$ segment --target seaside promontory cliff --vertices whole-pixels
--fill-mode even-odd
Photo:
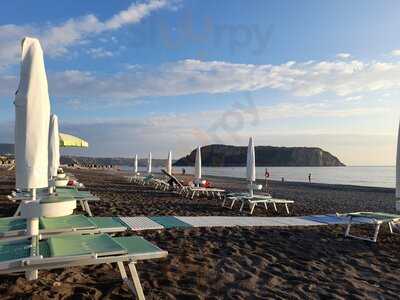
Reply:
[[[314,147],[284,147],[262,146],[255,147],[256,165],[259,166],[345,166],[338,158],[323,149]],[[201,149],[202,161],[202,166],[207,166],[218,167],[223,166],[227,167],[242,166],[246,165],[247,146],[235,146],[215,144],[202,147]],[[195,160],[196,150],[193,150],[190,154],[182,158],[175,162],[174,166],[189,166],[194,165]]]

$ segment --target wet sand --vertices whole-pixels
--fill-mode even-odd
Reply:
[[[311,228],[199,228],[150,231],[138,233],[169,252],[168,258],[139,263],[138,270],[147,299],[355,299],[398,299],[400,290],[400,257],[399,253],[400,236],[390,235],[385,227],[382,231],[377,244],[343,238],[343,227],[338,226]],[[100,216],[173,215],[250,215],[246,213],[221,207],[221,201],[208,199],[188,200],[169,192],[158,192],[148,188],[129,184],[118,172],[86,170],[74,170],[75,175],[95,194],[105,201],[91,205],[93,213]],[[131,298],[127,288],[120,280],[116,266],[104,265],[100,266],[78,267],[40,272],[40,279],[29,283],[20,275],[0,275],[0,299],[118,299]],[[394,190],[388,189],[294,183],[271,182],[272,193],[276,197],[295,200],[292,215],[300,215],[367,210],[394,212]],[[0,216],[10,216],[17,206],[3,197],[15,186],[12,172],[0,171]],[[213,184],[230,190],[245,189],[246,183],[238,179],[220,178],[210,178]],[[272,210],[266,212],[260,207],[255,210],[255,216],[285,216],[283,209],[277,213]],[[130,231],[124,235],[133,235]]]

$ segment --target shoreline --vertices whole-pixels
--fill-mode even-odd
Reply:
[[[347,184],[317,183],[310,183],[298,181],[288,181],[282,182],[279,180],[273,180],[269,179],[268,182],[274,185],[282,185],[296,187],[319,188],[325,188],[343,190],[371,191],[387,193],[395,193],[395,188],[382,187],[374,186],[366,186]],[[206,179],[218,181],[228,181],[237,182],[241,184],[245,183],[247,184],[246,178],[238,177],[225,176],[209,175],[204,175],[203,178]],[[108,171],[121,173],[127,176],[132,175],[131,172],[124,170],[105,170]],[[178,177],[193,177],[192,173],[183,175],[180,173],[174,173],[174,176]],[[261,179],[256,179],[256,183],[259,184],[265,185],[265,180]],[[162,176],[163,174],[159,172],[153,172],[152,174],[159,176]]]

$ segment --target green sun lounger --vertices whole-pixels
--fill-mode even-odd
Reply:
[[[337,214],[338,216],[343,217],[348,217],[348,223],[347,227],[345,231],[345,237],[351,237],[357,239],[364,240],[372,242],[376,242],[377,241],[380,228],[382,224],[388,224],[389,228],[391,234],[394,234],[394,227],[400,225],[400,215],[384,213],[374,212],[356,212],[352,213],[342,214]],[[351,227],[354,223],[363,224],[371,224],[375,227],[374,230],[374,235],[371,237],[367,237],[357,236],[350,233]]]
[[[144,295],[138,274],[135,265],[138,261],[166,257],[168,253],[147,241],[144,238],[136,236],[124,237],[111,237],[106,234],[99,234],[97,235],[92,235],[53,237],[38,242],[33,252],[38,254],[35,256],[30,256],[32,252],[31,245],[29,239],[10,242],[0,242],[0,274],[6,274],[39,270],[47,270],[77,266],[94,265],[106,263],[117,263],[122,279],[139,299],[144,299]],[[124,263],[128,263],[129,275],[126,272]]]
[[[39,223],[40,234],[44,237],[48,236],[66,234],[83,234],[106,233],[113,233],[126,231],[127,227],[118,217],[87,217],[83,215],[69,215],[69,216],[50,218],[40,218]],[[19,217],[11,217],[9,218],[0,218],[0,238],[16,239],[16,237],[25,238],[27,226],[26,223],[26,219]]]

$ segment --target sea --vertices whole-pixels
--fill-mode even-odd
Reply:
[[[377,187],[395,188],[395,166],[347,166],[345,167],[267,167],[271,180],[280,180],[300,182],[308,182],[308,175],[311,174],[311,180],[315,183],[338,184]],[[202,167],[202,174],[207,175],[228,177],[241,178],[246,178],[246,169],[243,167]],[[184,168],[187,174],[194,174],[194,167],[174,167],[172,172],[181,173]],[[257,179],[264,179],[265,167],[256,167],[256,175]],[[133,167],[121,166],[120,170],[130,171]],[[139,168],[139,172],[146,172],[146,168]],[[153,168],[153,172],[158,172],[162,168]]]

